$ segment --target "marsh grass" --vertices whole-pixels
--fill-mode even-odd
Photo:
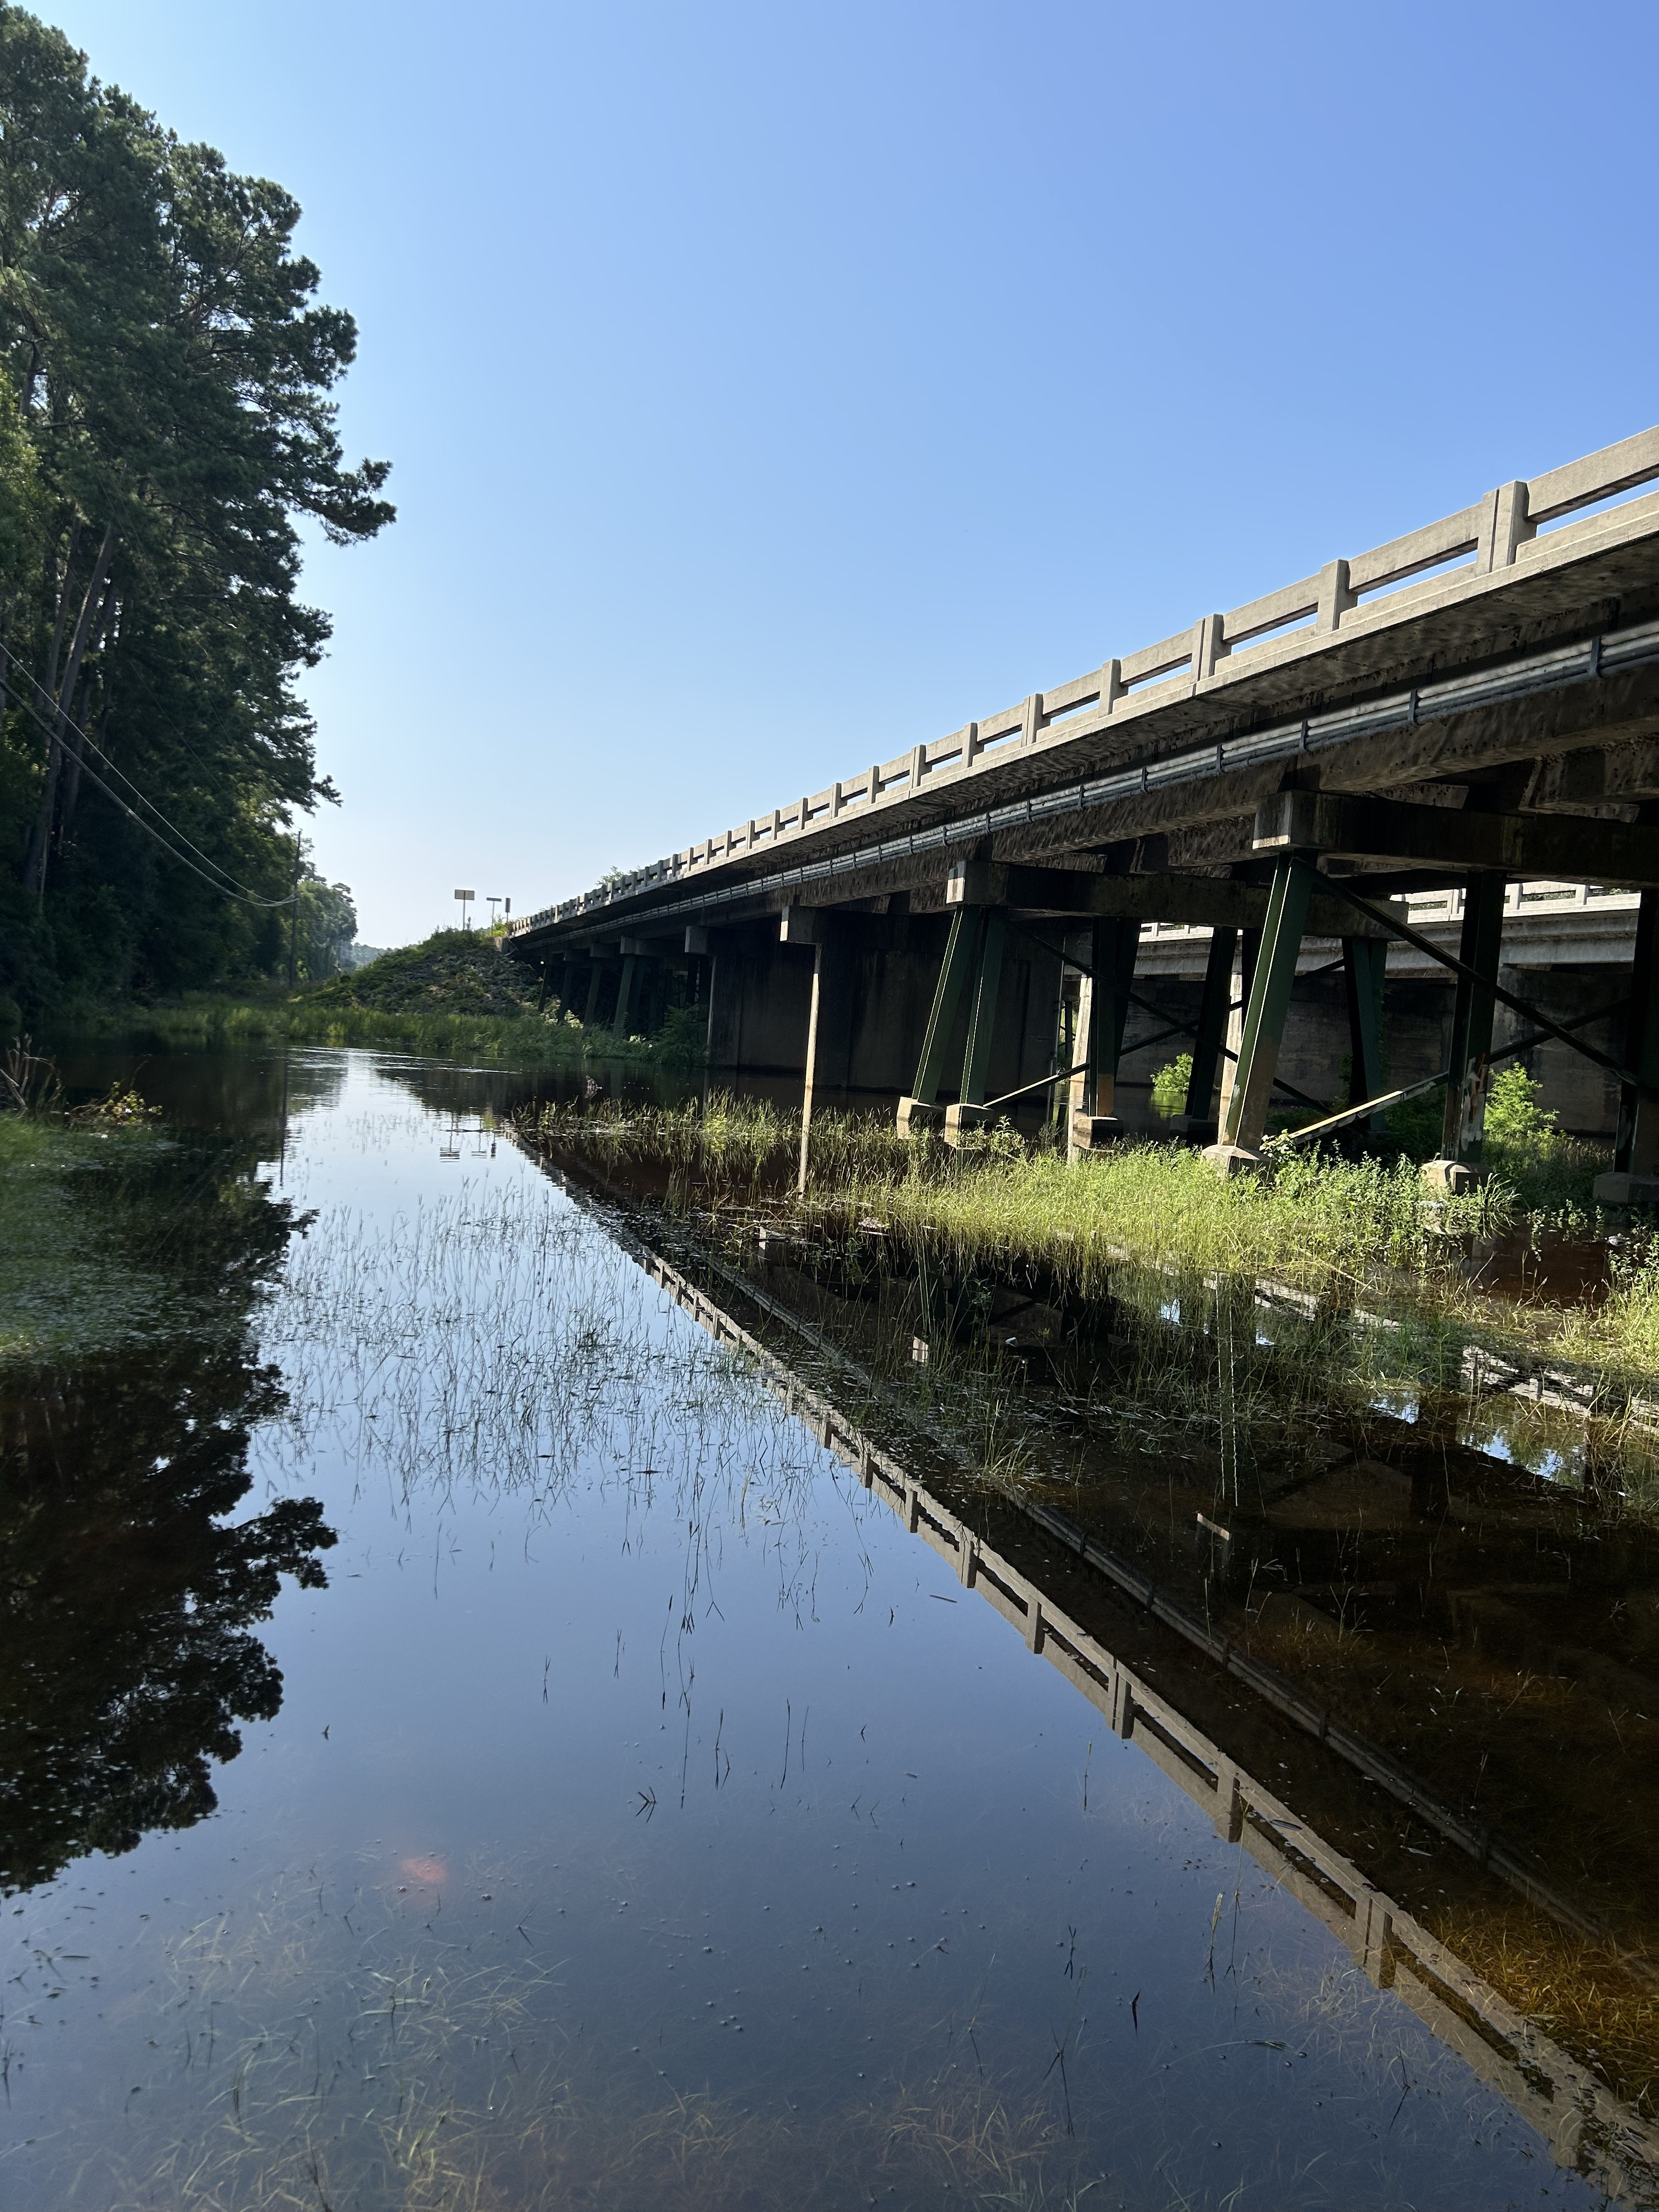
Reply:
[[[1632,1981],[1606,1946],[1585,1938],[1514,1900],[1506,1910],[1445,1907],[1425,1917],[1434,1935],[1544,2033],[1606,2077],[1615,2093],[1650,2119],[1659,2114],[1659,1994]]]
[[[161,1992],[179,2061],[196,2081],[187,2136],[131,2116],[111,2212],[166,2203],[189,2212],[315,2212],[319,2204],[377,2212],[562,2212],[573,2203],[625,2212],[647,2204],[705,2212],[930,2198],[1035,2208],[1070,2203],[1077,2158],[1048,2100],[1002,2094],[988,2080],[887,2081],[850,2106],[823,2099],[803,2113],[780,2097],[738,2102],[693,2087],[676,2089],[570,2017],[557,1970],[524,1955],[490,1961],[476,1947],[422,1938],[384,1881],[356,1886],[344,1911],[330,1911],[315,1875],[271,1880],[237,1909],[204,1922],[169,1946]],[[511,1875],[499,1865],[479,1877],[499,1893]]]
[[[1659,1268],[1644,1231],[1626,1236],[1611,1295],[1596,1306],[1554,1306],[1540,1298],[1486,1297],[1471,1284],[1470,1254],[1489,1239],[1592,1226],[1577,1206],[1602,1158],[1598,1149],[1559,1134],[1516,1085],[1496,1115],[1493,1176],[1474,1193],[1445,1198],[1428,1192],[1412,1157],[1345,1158],[1328,1152],[1280,1150],[1256,1173],[1222,1182],[1201,1155],[1177,1144],[1131,1143],[1072,1165],[1042,1140],[1029,1148],[1009,1127],[994,1127],[960,1149],[899,1138],[887,1115],[822,1113],[811,1123],[808,1194],[794,1195],[799,1118],[769,1103],[718,1094],[672,1109],[557,1106],[526,1115],[520,1133],[543,1150],[585,1155],[608,1171],[662,1170],[670,1208],[745,1209],[787,1233],[845,1255],[872,1224],[881,1230],[881,1266],[1043,1287],[1046,1296],[1103,1306],[1109,1301],[1189,1310],[1222,1280],[1252,1286],[1344,1322],[1347,1342],[1326,1341],[1352,1364],[1355,1376],[1404,1376],[1430,1388],[1454,1387],[1471,1346],[1518,1364],[1565,1360],[1586,1376],[1600,1413],[1626,1427],[1626,1401],[1646,1395],[1659,1369]],[[1307,1353],[1311,1340],[1272,1322],[1288,1351]]]

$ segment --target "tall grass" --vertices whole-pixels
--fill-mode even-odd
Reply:
[[[1600,1163],[1598,1152],[1540,1123],[1516,1084],[1488,1146],[1495,1171],[1478,1190],[1449,1197],[1430,1192],[1412,1158],[1347,1159],[1325,1152],[1280,1151],[1255,1173],[1223,1182],[1202,1156],[1181,1145],[1133,1142],[1071,1164],[1040,1142],[1029,1149],[1010,1127],[994,1127],[960,1149],[899,1137],[886,1115],[821,1113],[811,1125],[808,1193],[794,1196],[799,1115],[723,1093],[672,1109],[550,1107],[523,1124],[523,1133],[543,1146],[583,1150],[610,1168],[667,1167],[670,1204],[758,1204],[799,1233],[844,1247],[875,1222],[890,1265],[1047,1285],[1082,1300],[1139,1298],[1129,1282],[1164,1284],[1162,1297],[1223,1280],[1278,1284],[1318,1309],[1370,1308],[1406,1326],[1431,1368],[1454,1375],[1472,1337],[1503,1358],[1569,1359],[1616,1395],[1647,1394],[1659,1371],[1659,1262],[1644,1240],[1631,1245],[1612,1297],[1596,1308],[1485,1297],[1470,1285],[1472,1248],[1503,1234],[1591,1224],[1573,1195]]]

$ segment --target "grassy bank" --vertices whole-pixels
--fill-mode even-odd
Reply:
[[[693,1010],[673,1010],[657,1036],[618,1038],[610,1028],[587,1029],[555,1000],[539,1007],[539,975],[507,957],[489,933],[445,931],[420,944],[386,953],[362,969],[293,992],[274,989],[258,995],[195,994],[177,1004],[100,1008],[94,1024],[99,1028],[142,1029],[168,1045],[290,1042],[393,1046],[421,1055],[531,1067],[610,1063],[674,1069],[694,1066],[701,1058],[703,1019]]]

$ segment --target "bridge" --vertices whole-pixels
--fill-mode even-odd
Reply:
[[[511,924],[506,950],[541,969],[544,998],[624,1035],[646,1031],[676,1002],[704,1008],[711,1070],[800,1085],[804,1126],[827,1097],[893,1097],[901,1127],[957,1139],[997,1113],[1059,1119],[1073,1155],[1111,1143],[1134,1121],[1132,1066],[1170,1037],[1192,1057],[1178,1133],[1207,1147],[1224,1173],[1258,1158],[1273,1114],[1286,1109],[1330,1130],[1375,1119],[1399,1095],[1446,1083],[1441,1156],[1428,1172],[1453,1188],[1479,1174],[1487,1073],[1504,1054],[1572,1056],[1610,1110],[1615,1166],[1597,1188],[1608,1202],[1659,1200],[1659,428],[1541,475],[1506,483],[1450,515],[1092,669]],[[1564,999],[1527,981],[1560,972],[1572,979]]]

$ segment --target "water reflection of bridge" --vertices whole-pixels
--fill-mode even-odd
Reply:
[[[1616,2202],[1650,2202],[1659,2179],[1659,2127],[1614,2094],[1596,2073],[1542,2032],[1381,1886],[1152,1682],[1146,1665],[1130,1665],[1075,1616],[1031,1571],[997,1547],[836,1404],[823,1386],[781,1358],[605,1206],[605,1227],[660,1287],[716,1340],[744,1355],[785,1408],[948,1565],[965,1589],[975,1591],[1091,1703],[1121,1738],[1134,1744],[1213,1821],[1217,1834],[1237,1844],[1341,1942],[1373,1984],[1399,1995],[1441,2040],[1508,2100],[1548,2146],[1558,2165],[1584,2174]],[[1027,1510],[1037,1528],[1096,1565],[1096,1547],[1051,1512]],[[1249,1662],[1228,1671],[1283,1712],[1288,1685],[1252,1682]],[[580,1205],[596,1201],[556,1169],[546,1169]],[[746,1283],[739,1294],[765,1308],[774,1302]],[[1160,1594],[1147,1584],[1148,1613],[1165,1610]],[[779,1308],[780,1318],[799,1328],[799,1318]]]

